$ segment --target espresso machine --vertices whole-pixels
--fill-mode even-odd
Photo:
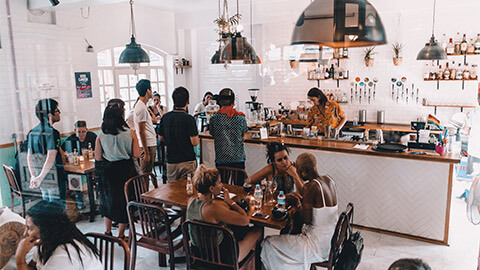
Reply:
[[[265,113],[264,108],[262,103],[257,102],[258,93],[260,89],[248,89],[251,100],[252,101],[248,101],[245,103],[246,105],[247,121],[252,124],[263,123],[261,122],[265,120]]]

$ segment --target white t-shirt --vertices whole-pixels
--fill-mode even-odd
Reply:
[[[25,224],[25,220],[19,215],[15,213],[12,212],[9,208],[5,207],[1,208],[3,212],[0,216],[0,226],[1,226],[6,223],[11,222],[18,222],[24,224]],[[16,267],[15,256],[13,255],[8,262],[2,269],[3,270],[12,270],[16,269]],[[30,261],[28,260],[31,256],[31,252],[29,252],[26,257],[27,261]]]
[[[76,240],[74,240],[79,247],[82,261],[80,261],[79,255],[75,248],[72,244],[67,244],[68,251],[70,255],[70,260],[64,246],[60,246],[56,248],[47,262],[43,264],[39,261],[38,254],[38,247],[34,247],[33,250],[32,260],[36,262],[36,268],[39,270],[56,270],[60,269],[77,270],[103,270],[104,268],[102,264],[98,258],[92,253],[90,249]]]
[[[480,106],[477,106],[474,110],[470,112],[468,116],[466,125],[470,127],[470,132],[468,146],[468,151],[469,155],[471,155],[475,157],[480,158]]]
[[[134,116],[134,111],[132,108],[129,113],[126,119],[126,122],[128,126],[131,130],[137,130],[135,129]]]
[[[206,111],[206,106],[202,103],[204,102],[201,102],[197,104],[194,109],[194,113],[201,113]]]
[[[140,100],[139,100],[135,106],[134,111],[134,119],[135,129],[139,142],[139,146],[143,148],[142,143],[140,137],[139,128],[139,124],[140,122],[144,122],[146,123],[145,127],[145,131],[147,143],[147,147],[154,146],[158,145],[157,144],[156,135],[152,120],[150,115],[145,104],[145,103]]]

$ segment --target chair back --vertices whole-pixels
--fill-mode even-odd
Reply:
[[[130,262],[130,250],[127,243],[123,240],[115,237],[97,233],[91,232],[86,234],[86,237],[91,239],[93,243],[97,248],[99,253],[99,258],[103,265],[105,270],[114,270],[114,264],[115,246],[117,245],[121,247],[123,252],[124,260],[124,265],[123,269],[128,270]],[[116,266],[115,269],[119,269]]]
[[[238,246],[232,231],[224,225],[219,225],[193,220],[187,220],[182,225],[182,229],[185,253],[186,253],[187,269],[191,269],[195,267],[206,267],[206,269],[211,269],[223,267],[224,268],[239,269],[238,256]],[[227,243],[222,247],[231,251],[232,253],[231,258],[232,262],[228,263],[222,262],[221,254],[221,250],[218,243],[218,230],[223,234],[223,239],[222,243]],[[191,235],[196,239],[194,246]]]
[[[9,185],[11,192],[13,192],[19,195],[21,193],[22,189],[17,180],[16,174],[13,168],[10,166],[6,164],[3,164],[3,168]]]
[[[331,247],[329,257],[329,261],[328,259],[329,264],[334,265],[338,259],[338,255],[339,255],[343,247],[344,240],[348,237],[348,230],[349,224],[353,219],[353,203],[349,202],[347,206],[345,211],[341,213],[337,222],[333,236],[331,240]]]
[[[245,179],[249,177],[244,169],[222,166],[220,166],[216,168],[219,170],[221,178],[221,182],[225,184],[236,185],[243,186]]]
[[[146,203],[146,201],[140,197],[144,193],[150,190],[150,183],[151,181],[155,189],[159,186],[156,178],[153,173],[145,173],[147,174],[142,174],[131,178],[125,183],[124,187],[124,191],[127,203],[131,201],[143,202]]]

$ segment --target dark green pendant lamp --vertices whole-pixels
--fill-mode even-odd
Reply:
[[[419,60],[443,60],[447,59],[447,55],[444,49],[436,42],[434,34],[435,18],[436,0],[434,0],[433,18],[432,33],[429,43],[426,43],[424,48],[422,48],[420,52],[418,54],[416,59]]]

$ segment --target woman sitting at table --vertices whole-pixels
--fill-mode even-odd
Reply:
[[[309,153],[302,153],[296,160],[296,167],[300,176],[306,183],[299,192],[303,201],[298,208],[304,223],[302,234],[296,235],[288,235],[268,236],[264,241],[261,253],[261,258],[266,269],[310,269],[310,264],[314,262],[322,262],[328,260],[332,238],[338,217],[337,208],[336,188],[333,180],[327,176],[320,176],[317,171],[315,156]]]
[[[99,170],[100,179],[99,183],[100,197],[100,205],[99,210],[104,218],[106,228],[105,235],[111,235],[112,220],[119,223],[118,237],[125,238],[124,232],[128,221],[124,191],[124,185],[127,180],[137,175],[133,160],[132,158],[137,158],[141,155],[136,134],[129,129],[124,119],[124,102],[119,103],[114,103],[106,107],[104,114],[102,126],[102,130],[97,137],[95,151],[96,169]]]
[[[100,270],[104,269],[99,259],[99,254],[96,247],[92,244],[68,218],[63,207],[56,203],[45,201],[40,201],[28,210],[25,222],[26,224],[25,237],[20,242],[16,251],[16,265],[18,270],[35,269],[45,269],[94,270]],[[25,256],[32,249],[32,260],[27,264]]]
[[[278,191],[284,191],[285,195],[291,193],[295,190],[301,190],[303,183],[297,173],[294,165],[289,158],[289,149],[285,145],[278,142],[271,142],[266,145],[267,153],[267,161],[269,164],[262,169],[251,176],[245,182],[254,185],[261,182],[265,177],[268,181],[272,180],[276,183]]]
[[[228,189],[223,188],[218,169],[210,169],[201,164],[195,173],[194,178],[194,183],[195,187],[198,192],[198,197],[190,199],[187,209],[186,218],[189,219],[207,222],[215,224],[219,224],[245,226],[249,224],[250,219],[246,212],[230,198]],[[246,231],[244,226],[242,235],[235,233],[235,237],[238,243],[238,258],[239,262],[243,260],[255,246],[257,242],[261,240],[262,232],[262,228],[255,227]],[[218,240],[223,262],[230,263],[232,258],[228,256],[233,253],[223,241],[223,235],[219,235]],[[193,244],[200,243],[200,235],[190,232]],[[215,199],[223,189],[224,195],[224,199]]]

